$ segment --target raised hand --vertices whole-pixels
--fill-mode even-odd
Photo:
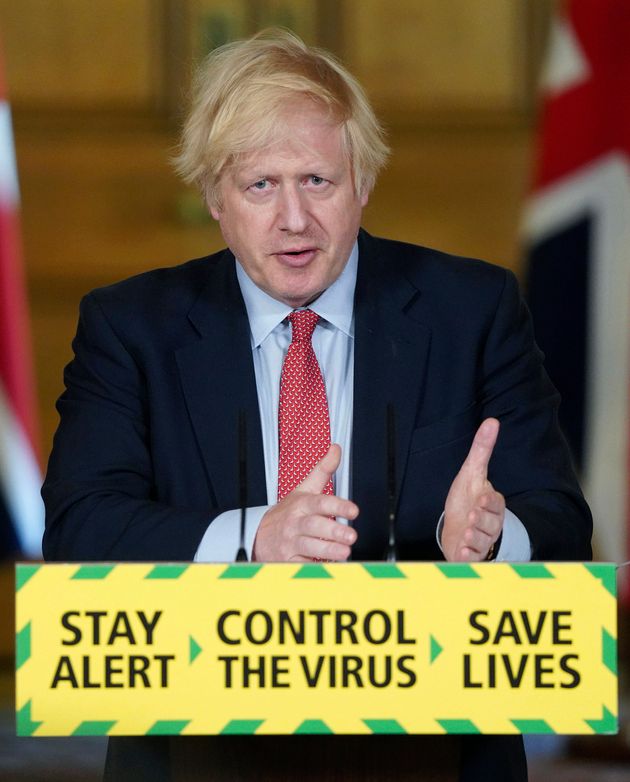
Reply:
[[[260,561],[286,561],[303,562],[317,560],[343,561],[349,557],[352,545],[357,539],[356,531],[330,517],[338,517],[354,520],[359,512],[357,505],[349,500],[321,493],[341,461],[341,447],[334,443],[305,479],[290,493],[265,513],[260,523],[253,547],[253,559]]]
[[[445,514],[441,540],[442,548],[447,560],[455,562],[482,561],[487,558],[491,548],[497,540],[502,530],[505,512],[505,498],[495,490],[487,477],[488,465],[499,433],[499,423],[496,419],[490,418],[483,421],[476,433],[468,455],[450,488],[445,505]]]

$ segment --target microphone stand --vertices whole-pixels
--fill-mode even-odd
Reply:
[[[396,540],[396,465],[395,442],[395,422],[394,409],[392,403],[388,403],[386,413],[386,436],[387,446],[386,450],[387,460],[387,508],[388,530],[388,541],[385,553],[385,561],[390,562],[396,562],[398,555]]]
[[[247,502],[247,444],[246,415],[244,410],[240,408],[238,418],[238,474],[240,517],[240,545],[236,557],[236,562],[247,562],[248,558],[245,546],[246,514]]]

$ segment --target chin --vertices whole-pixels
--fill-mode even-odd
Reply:
[[[296,290],[294,286],[290,291],[286,289],[276,297],[283,302],[294,308],[305,306],[317,299],[321,293],[325,290],[325,287],[314,287],[309,286],[308,288],[301,288]]]
[[[283,296],[278,298],[289,307],[296,309],[307,305],[315,299],[313,298],[295,298],[288,296]]]
[[[305,290],[299,292],[293,291],[282,297],[282,300],[290,306],[294,308],[306,306],[315,301],[324,291],[325,287]]]
[[[324,273],[322,269],[310,266],[290,270],[282,269],[283,273],[269,279],[269,288],[274,290],[273,297],[294,308],[304,306],[318,298],[335,280],[339,274]]]

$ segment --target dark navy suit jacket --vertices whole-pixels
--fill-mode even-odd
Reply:
[[[66,389],[57,405],[61,417],[43,490],[47,513],[44,553],[47,560],[191,560],[210,520],[225,510],[238,507],[236,423],[239,409],[245,409],[248,423],[249,505],[267,504],[261,432],[248,322],[230,251],[150,272],[93,292],[83,299],[72,361],[65,370]],[[590,558],[591,517],[575,479],[557,420],[558,396],[544,372],[527,311],[512,274],[505,269],[411,245],[374,238],[362,231],[359,237],[359,264],[355,300],[355,358],[351,497],[360,507],[353,557],[358,560],[381,560],[386,544],[386,406],[391,402],[395,408],[398,476],[398,544],[401,559],[441,559],[434,532],[449,488],[467,453],[479,422],[491,415],[501,420],[499,439],[490,464],[489,478],[528,530],[535,560],[581,560]]]

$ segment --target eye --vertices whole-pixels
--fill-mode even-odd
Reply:
[[[317,186],[321,186],[326,180],[325,179],[319,176],[315,175],[310,175],[309,179],[312,184]]]
[[[255,190],[263,190],[267,187],[268,181],[265,179],[261,179],[257,181],[250,187]]]

